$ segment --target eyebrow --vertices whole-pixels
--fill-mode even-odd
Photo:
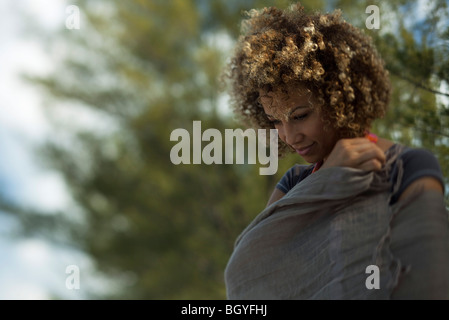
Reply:
[[[288,113],[288,117],[289,117],[297,110],[303,108],[310,108],[310,106],[305,105],[301,105],[296,107]],[[266,114],[266,116],[274,119],[274,117],[272,115]]]

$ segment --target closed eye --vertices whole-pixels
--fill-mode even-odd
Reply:
[[[310,114],[308,113],[304,113],[306,114],[298,115],[293,117],[294,120],[302,120],[306,118],[308,118],[306,117]]]
[[[307,111],[307,113],[300,115],[298,115],[291,118],[294,120],[300,121],[306,119],[308,117],[309,113]],[[281,123],[281,121],[279,120],[268,118],[270,124],[275,125],[280,125]]]

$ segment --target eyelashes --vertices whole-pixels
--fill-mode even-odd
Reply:
[[[305,119],[309,116],[310,113],[308,112],[306,113],[292,117],[292,120],[297,121],[301,121]],[[282,122],[279,120],[269,120],[269,123],[273,125],[280,125]]]
[[[307,113],[293,117],[294,120],[302,120],[306,118],[308,118],[306,117],[310,114],[308,113]]]

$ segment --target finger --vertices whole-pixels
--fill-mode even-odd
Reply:
[[[364,138],[351,138],[347,139],[341,139],[337,141],[337,144],[340,144],[344,146],[354,146],[368,144],[366,143],[370,142],[368,139]]]
[[[361,164],[367,161],[374,159],[378,160],[382,164],[386,162],[386,157],[383,151],[379,148],[377,146],[371,145],[371,148],[366,149],[362,151],[359,155],[357,164]]]
[[[352,146],[352,151],[355,151],[359,153],[363,153],[368,151],[375,150],[377,149],[379,153],[383,154],[383,151],[376,145],[369,141],[370,140],[365,139],[364,143],[359,143],[357,144]]]
[[[377,145],[372,143],[371,141],[365,138],[355,138],[351,139],[343,139],[338,141],[337,145],[339,149],[344,149],[350,151],[362,152],[375,146],[377,147]]]
[[[364,162],[357,167],[360,169],[366,171],[379,171],[381,170],[383,165],[379,160],[375,159],[371,159],[369,160]]]

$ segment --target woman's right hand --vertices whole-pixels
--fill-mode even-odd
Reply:
[[[321,168],[336,167],[348,167],[355,168],[367,171],[379,171],[385,163],[386,159],[384,152],[380,147],[366,138],[353,138],[351,139],[342,139],[338,140],[333,149],[323,164]]]

